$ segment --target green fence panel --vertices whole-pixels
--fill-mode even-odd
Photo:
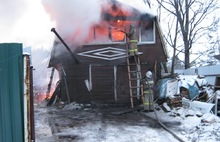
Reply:
[[[24,140],[24,130],[23,125],[24,127],[23,116],[23,69],[23,61],[22,48],[22,44],[18,43],[4,43],[0,44],[0,142],[23,142]]]

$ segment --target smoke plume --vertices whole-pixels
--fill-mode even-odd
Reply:
[[[85,43],[85,40],[89,34],[90,29],[94,24],[98,24],[101,20],[102,10],[111,7],[110,3],[108,2],[116,2],[123,3],[124,6],[123,7],[124,10],[130,10],[126,8],[128,8],[133,7],[137,9],[142,13],[148,13],[149,9],[144,2],[145,1],[139,0],[88,0],[84,1],[80,0],[42,0],[42,2],[44,6],[46,11],[49,13],[51,20],[55,21],[56,25],[56,30],[67,43],[71,46],[76,46]],[[73,44],[74,42],[74,45],[70,45]]]
[[[50,15],[51,20],[55,21],[56,25],[56,30],[61,36],[61,37],[65,39],[68,43],[81,44],[80,42],[84,41],[88,34],[90,27],[95,24],[99,22],[101,15],[101,5],[103,1],[101,0],[88,0],[84,1],[80,0],[64,0],[66,1],[60,0],[42,0],[43,6],[44,4],[45,9]]]

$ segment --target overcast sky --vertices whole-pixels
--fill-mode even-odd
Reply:
[[[0,27],[0,41],[1,43],[10,42],[16,42],[23,43],[23,47],[32,46],[33,48],[37,47],[41,47],[43,46],[46,48],[50,46],[51,48],[52,42],[54,37],[50,30],[55,24],[51,21],[49,16],[45,11],[42,4],[41,5],[41,0],[10,0],[4,1],[6,0],[0,0],[0,20],[1,18]]]

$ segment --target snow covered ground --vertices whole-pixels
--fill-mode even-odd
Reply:
[[[54,107],[47,107],[42,103],[35,106],[35,120],[36,142],[60,142],[58,141],[67,142],[75,141],[84,142],[98,142],[96,141],[105,142],[131,142],[129,141],[138,142],[176,142],[180,141],[159,125],[157,118],[165,125],[168,130],[172,132],[183,141],[192,142],[204,142],[202,141],[211,142],[220,141],[220,119],[214,115],[209,113],[205,114],[181,107],[173,109],[168,112],[165,112],[160,108],[154,112],[145,112],[141,110],[137,111],[126,111],[130,108],[122,107],[111,107],[105,106],[99,107],[89,106],[84,106],[80,104],[73,103]]]
[[[45,107],[45,105],[40,104],[42,105],[35,105],[35,132],[36,142],[56,142],[56,141],[55,137],[53,137],[50,126],[49,125],[48,120],[49,116],[48,112],[48,108]]]

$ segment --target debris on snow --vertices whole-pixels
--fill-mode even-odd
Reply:
[[[83,105],[81,104],[75,103],[77,102],[73,102],[69,104],[68,104],[63,107],[63,110],[71,110],[82,109],[83,107]]]
[[[75,102],[68,104],[62,104],[63,107],[53,106],[57,108],[51,109],[54,107],[46,108],[42,108],[45,106],[43,103],[38,105],[38,109],[36,109],[36,134],[37,142],[44,142],[48,141],[44,135],[45,141],[42,138],[43,136],[41,132],[45,131],[44,128],[48,129],[57,129],[52,136],[51,131],[45,132],[52,140],[55,136],[60,141],[93,141],[135,141],[152,141],[159,142],[163,140],[164,142],[173,141],[178,141],[168,133],[162,129],[158,123],[159,120],[184,141],[193,141],[197,142],[204,141],[220,141],[220,119],[212,113],[214,104],[213,101],[216,93],[219,98],[220,94],[220,91],[216,91],[215,94],[212,87],[205,80],[199,76],[181,76],[174,79],[166,79],[160,87],[159,95],[158,100],[155,105],[155,112],[145,112],[138,109],[134,111],[128,108],[123,107],[119,109],[109,107],[109,106],[94,106],[91,104],[86,105],[84,104],[79,104]],[[145,117],[141,117],[139,112],[143,113]],[[49,125],[48,119],[51,123],[49,128],[46,125]],[[45,127],[43,128],[40,124],[45,125]],[[57,128],[52,128],[51,124]],[[42,109],[49,110],[46,112]],[[47,123],[42,123],[43,121]]]
[[[202,113],[209,113],[213,107],[215,105],[211,103],[202,102],[198,101],[192,101],[188,99],[183,98],[182,101],[183,103],[181,104],[185,105],[182,107],[187,107],[193,109],[195,111],[200,111]]]
[[[206,115],[205,113],[202,117],[202,120],[200,120],[204,123],[211,123],[209,124],[213,123],[217,123],[220,122],[219,117],[216,116],[212,114],[208,113]]]
[[[166,112],[170,112],[171,110],[171,109],[165,101],[162,105],[162,109]]]

